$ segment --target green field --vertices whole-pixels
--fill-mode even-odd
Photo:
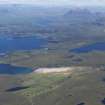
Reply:
[[[70,105],[76,105],[83,102],[84,103],[87,105],[102,105],[102,101],[105,97],[105,73],[104,68],[88,67],[81,67],[80,69],[76,69],[74,72],[66,74],[61,73],[55,74],[37,74],[33,73],[26,75],[11,76],[2,76],[3,78],[0,82],[2,82],[2,85],[0,89],[2,97],[2,100],[6,99],[5,100],[7,101],[1,101],[2,105],[8,104],[9,105],[26,105],[24,104],[33,105],[56,105],[65,105],[63,104]],[[28,88],[24,88],[10,91],[11,88],[16,87],[26,87]],[[15,99],[19,99],[19,101],[17,100]],[[8,97],[8,99],[5,98]],[[8,83],[7,81],[8,78]],[[15,103],[17,102],[18,104]]]

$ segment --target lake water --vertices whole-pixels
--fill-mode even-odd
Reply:
[[[0,56],[2,56],[6,54],[7,53],[14,52],[12,51],[25,50],[30,50],[43,48],[46,43],[47,45],[47,41],[43,38],[38,37],[34,36],[30,37],[16,37],[4,36],[0,36]],[[32,72],[32,69],[23,67],[18,67],[7,64],[0,64],[0,74],[24,74]]]
[[[96,42],[98,43],[88,44],[90,45],[85,45],[81,47],[77,48],[75,48],[69,51],[76,53],[85,53],[93,51],[105,51],[105,42]]]
[[[20,50],[25,50],[40,49],[41,48],[47,43],[45,39],[44,38],[40,38],[35,36],[29,37],[16,37],[12,38],[14,37],[0,36],[0,53],[6,53],[15,51]]]
[[[31,68],[21,67],[13,66],[9,64],[0,64],[0,74],[7,74],[11,75],[20,74],[24,74],[31,73],[33,70]]]

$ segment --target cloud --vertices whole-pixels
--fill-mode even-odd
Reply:
[[[21,4],[26,3],[36,4],[47,5],[105,5],[105,0],[0,0],[0,3],[21,3],[19,4],[23,3]]]

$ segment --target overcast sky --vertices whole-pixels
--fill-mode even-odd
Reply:
[[[105,5],[105,0],[0,0],[0,3],[17,3],[21,4],[28,3],[36,4],[47,5]]]

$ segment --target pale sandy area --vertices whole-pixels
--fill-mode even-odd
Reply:
[[[65,67],[51,68],[39,68],[34,70],[35,73],[44,73],[42,74],[47,73],[68,73],[66,72],[71,73],[73,72],[76,71],[86,70],[88,68],[88,70],[92,68],[87,67],[81,67],[77,66],[79,67]]]

